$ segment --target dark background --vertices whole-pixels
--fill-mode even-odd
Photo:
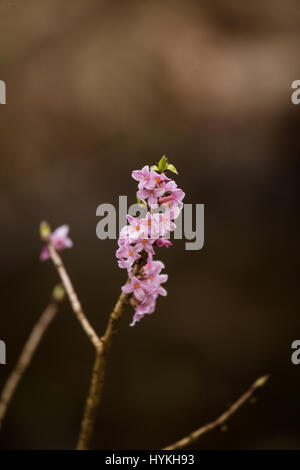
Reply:
[[[0,0],[0,78],[7,83],[7,104],[0,106],[0,145],[1,295],[0,338],[7,343],[7,366],[0,366],[0,387],[4,384],[34,323],[45,306],[58,279],[51,262],[39,262],[40,244],[38,229],[41,219],[46,219],[55,227],[68,222],[75,247],[62,254],[87,315],[97,331],[102,332],[125,278],[114,257],[116,242],[96,239],[96,207],[103,202],[117,204],[119,195],[128,195],[129,203],[135,200],[136,183],[129,177],[132,170],[157,161],[164,152],[179,170],[178,183],[186,193],[185,203],[205,203],[205,246],[202,251],[184,251],[184,242],[177,241],[171,249],[160,249],[158,257],[165,262],[169,276],[167,298],[160,298],[155,314],[130,329],[131,309],[127,309],[111,352],[102,405],[98,415],[93,449],[149,449],[162,447],[216,417],[260,375],[271,373],[269,384],[259,391],[257,402],[245,406],[230,422],[227,432],[216,431],[201,438],[195,447],[202,449],[300,449],[300,366],[291,365],[291,342],[300,337],[298,290],[298,183],[300,106],[291,105],[291,82],[300,78],[299,50],[300,12],[298,0],[241,2],[237,0],[177,1]],[[10,406],[0,436],[0,446],[4,449],[73,448],[76,442],[93,362],[93,350],[66,301],[58,317],[53,322]]]

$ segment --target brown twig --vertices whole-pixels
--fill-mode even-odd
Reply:
[[[64,291],[62,286],[56,286],[53,292],[51,301],[39,318],[25,344],[15,367],[5,383],[0,400],[0,429],[1,429],[3,421],[10,403],[16,390],[18,385],[31,362],[34,354],[41,340],[49,325],[57,314],[58,309],[58,305],[62,300],[64,296]]]
[[[119,298],[109,318],[108,324],[104,335],[100,338],[90,324],[83,310],[68,274],[63,263],[61,258],[52,244],[48,240],[48,247],[50,254],[52,260],[62,281],[74,312],[82,326],[95,348],[96,354],[90,386],[81,425],[80,433],[77,446],[77,449],[83,450],[88,448],[93,432],[96,412],[100,402],[103,386],[106,364],[106,355],[112,343],[112,339],[116,332],[118,323],[123,312],[123,307],[127,302],[130,295],[122,293]],[[136,266],[133,272],[137,272],[138,267]]]
[[[101,346],[101,342],[98,336],[85,315],[82,308],[69,276],[66,270],[61,258],[55,249],[51,242],[49,242],[48,247],[50,254],[52,260],[57,270],[65,289],[70,301],[72,308],[82,327],[91,341],[97,351]]]
[[[110,316],[108,324],[105,333],[101,339],[101,343],[102,347],[96,351],[96,355],[91,382],[83,416],[80,433],[77,445],[77,450],[87,450],[93,433],[96,414],[97,409],[99,405],[102,393],[103,386],[106,367],[106,360],[108,351],[111,346],[113,337],[116,333],[118,323],[122,315],[124,306],[127,302],[129,295],[122,293],[113,311]]]
[[[76,449],[79,450],[87,450],[89,446],[90,441],[93,434],[96,415],[97,410],[100,402],[104,379],[105,367],[105,359],[104,354],[99,351],[96,351],[96,356],[93,369],[92,377],[84,412],[81,424],[79,437]]]
[[[113,338],[117,331],[118,324],[122,315],[124,308],[128,301],[130,294],[122,293],[119,298],[113,310],[110,315],[106,330],[104,334],[101,338],[101,347],[96,351],[96,355],[90,387],[86,402],[85,409],[81,425],[80,433],[77,445],[77,450],[87,450],[93,433],[96,414],[96,412],[100,402],[102,393],[107,359],[107,354],[112,344]],[[136,265],[133,270],[133,275],[136,275],[140,268],[140,265]]]
[[[270,376],[263,376],[255,381],[247,391],[226,411],[222,414],[215,420],[201,427],[192,433],[180,440],[164,448],[163,450],[178,450],[186,447],[190,445],[196,441],[200,436],[221,426],[238,410],[241,406],[247,402],[257,389],[265,385],[269,377]]]

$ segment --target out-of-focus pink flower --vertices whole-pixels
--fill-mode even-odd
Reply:
[[[72,240],[68,237],[69,230],[69,226],[67,225],[63,225],[59,227],[56,230],[50,234],[49,238],[54,247],[57,251],[60,251],[66,248],[70,248],[74,245],[73,244]],[[41,260],[46,260],[50,258],[50,253],[48,248],[46,244],[42,250],[40,257]]]

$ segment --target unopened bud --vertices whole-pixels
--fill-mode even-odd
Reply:
[[[64,299],[65,295],[65,290],[62,284],[57,284],[53,290],[53,295],[52,293],[54,300],[60,302]]]
[[[49,241],[50,233],[51,235],[51,230],[50,226],[46,221],[42,221],[40,225],[40,234],[42,241],[46,242]]]
[[[269,378],[269,375],[264,375],[266,376],[260,377],[260,378],[256,380],[255,384],[254,384],[256,388],[261,387],[265,385]]]

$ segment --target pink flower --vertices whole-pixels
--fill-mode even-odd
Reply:
[[[142,170],[136,170],[132,172],[132,177],[137,181],[139,181],[139,186],[138,184],[139,189],[143,189],[146,186],[150,179],[150,173],[149,166],[147,165],[143,167]]]
[[[121,229],[118,241],[119,246],[123,246],[128,244],[135,243],[145,235],[142,231],[136,229],[133,224],[132,224],[125,226]]]
[[[169,180],[165,185],[165,192],[173,192],[177,187],[177,185],[175,181],[173,180]]]
[[[122,258],[118,260],[118,264],[119,268],[124,269],[126,269],[128,273],[130,273],[132,268],[132,264],[130,259],[124,259]]]
[[[156,243],[158,247],[167,247],[167,248],[171,246],[172,246],[172,242],[166,238],[160,238],[156,240]]]
[[[132,276],[129,283],[125,284],[122,288],[122,292],[127,293],[125,294],[133,293],[133,294],[138,301],[141,302],[143,301],[146,295],[145,291],[146,289],[146,285],[144,281],[139,280],[136,276]]]
[[[151,314],[155,311],[157,295],[151,293],[151,294],[146,295],[144,301],[138,304],[136,308],[135,312],[140,315],[142,314],[143,316],[147,314]]]
[[[185,195],[184,191],[178,188],[177,188],[173,191],[172,192],[173,198],[173,202],[176,203],[181,203],[185,196]]]
[[[141,225],[143,233],[145,238],[152,239],[155,241],[159,236],[160,235],[159,230],[159,221],[158,214],[152,214],[148,212],[145,218],[141,219]]]
[[[158,290],[161,284],[166,282],[168,278],[168,275],[164,274],[152,273],[146,278],[147,286],[150,292],[156,291],[157,288]],[[167,295],[164,293],[160,294],[163,295]]]
[[[158,232],[159,236],[165,235],[167,232],[174,231],[176,227],[175,223],[172,221],[170,216],[168,212],[163,213],[155,214],[154,213],[154,218],[158,227]]]
[[[138,241],[136,245],[136,249],[139,251],[145,250],[148,254],[154,255],[155,253],[153,248],[153,244],[155,241],[154,239],[148,238],[144,238],[139,241]]]
[[[164,188],[166,182],[170,181],[169,178],[168,179],[164,173],[162,173],[160,174],[153,170],[150,171],[149,179],[148,183],[144,186],[146,189],[160,188]]]
[[[129,221],[131,229],[131,240],[134,240],[134,242],[138,241],[145,237],[147,231],[145,229],[145,224],[143,223],[143,219],[141,219],[135,218],[129,215],[127,215],[127,220]]]
[[[168,214],[168,217],[174,220],[175,219],[178,217],[181,212],[183,205],[183,203],[178,203],[176,204],[172,202],[168,202],[167,204],[163,204],[163,207],[165,207],[165,214]]]
[[[140,321],[146,314],[152,314],[155,310],[156,304],[156,300],[159,294],[164,296],[168,294],[165,289],[160,284],[167,281],[167,275],[162,275],[156,274],[156,276],[152,275],[145,281],[143,286],[145,295],[142,301],[136,303],[135,308],[135,313],[133,317],[133,320],[130,326],[134,326],[136,322]]]
[[[165,174],[160,174],[152,170],[149,170],[149,166],[147,165],[142,168],[142,170],[136,170],[132,172],[132,177],[137,181],[139,181],[138,189],[141,190],[145,189],[150,190],[154,188],[155,186],[159,186],[164,182],[169,181],[169,177],[168,179]]]
[[[171,180],[166,183],[164,187],[165,187],[166,196],[165,196],[159,200],[159,203],[162,204],[171,201],[174,203],[182,202],[183,198],[185,197],[185,193],[179,188],[178,188],[176,183],[172,180]]]
[[[122,291],[127,294],[132,294],[130,301],[135,310],[135,312],[131,326],[134,326],[136,322],[141,320],[144,315],[153,313],[155,309],[157,297],[160,295],[166,296],[168,294],[161,284],[167,281],[168,276],[165,274],[160,274],[162,269],[164,268],[164,264],[160,261],[153,261],[153,257],[150,253],[146,264],[136,276],[131,276],[130,273],[131,267],[129,271],[130,282],[126,284],[122,287]]]
[[[54,247],[57,251],[60,251],[66,248],[70,248],[74,245],[73,244],[72,240],[68,237],[69,230],[69,226],[67,225],[63,225],[59,227],[58,227],[55,231],[51,233],[49,238]],[[40,257],[41,260],[46,260],[50,258],[50,253],[48,248],[46,244],[42,250]]]
[[[165,193],[165,189],[163,188],[155,188],[155,187],[151,189],[142,189],[137,192],[137,194],[140,198],[141,199],[146,200],[147,198],[149,206],[153,208],[157,207],[158,199],[159,198]]]
[[[143,269],[143,273],[147,278],[147,276],[156,275],[160,273],[165,267],[164,263],[160,261],[153,261],[153,258],[150,254],[148,257],[147,263],[144,267]]]
[[[123,245],[117,250],[116,255],[119,260],[119,267],[128,269],[129,268],[133,265],[136,260],[140,258],[140,256],[138,252],[139,250],[135,247],[137,246],[127,245]]]
[[[156,303],[156,295],[147,295],[143,301],[136,306],[135,313],[133,317],[133,320],[130,326],[134,326],[136,322],[140,321],[146,314],[151,314],[155,311]]]

